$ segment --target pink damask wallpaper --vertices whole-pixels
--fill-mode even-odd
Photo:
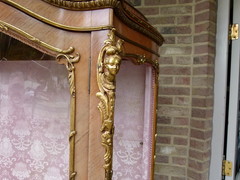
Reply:
[[[113,180],[148,180],[150,179],[152,151],[152,111],[151,113],[152,105],[152,80],[153,80],[151,67],[145,66],[146,65],[138,66],[134,65],[130,62],[122,62],[121,69],[117,76],[116,100],[115,113],[115,128],[113,146],[114,147],[113,154]]]
[[[69,123],[69,105],[70,99],[66,68],[52,61],[39,61],[4,62],[0,62],[0,180],[68,180],[68,168],[69,150],[68,145]]]

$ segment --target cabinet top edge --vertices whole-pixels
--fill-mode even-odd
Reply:
[[[67,10],[68,11],[92,11],[102,9],[106,9],[108,8],[113,9],[114,15],[118,17],[124,24],[126,24],[133,29],[145,35],[154,41],[160,46],[163,44],[164,40],[161,34],[151,25],[148,22],[144,15],[124,0],[37,0],[33,0],[27,4],[43,2],[45,2],[41,7],[43,8],[49,6],[49,4],[58,8]],[[27,8],[24,4],[20,3],[22,1],[14,0],[1,0],[1,2],[5,3],[31,16],[34,16],[31,9],[29,9],[29,5]],[[38,9],[34,9],[35,18],[43,22],[43,18],[38,18]],[[97,30],[101,30],[104,28],[94,28]],[[50,24],[54,26],[54,22]],[[95,29],[90,29],[91,32]],[[46,20],[44,23],[48,23]],[[76,30],[71,30],[74,31]]]

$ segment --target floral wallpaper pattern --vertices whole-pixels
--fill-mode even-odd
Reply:
[[[69,123],[69,104],[70,100],[67,76],[67,72],[64,66],[59,65],[55,62],[51,61],[39,61],[3,62],[0,62],[0,180],[64,180],[68,179],[68,168],[69,150],[68,145]]]

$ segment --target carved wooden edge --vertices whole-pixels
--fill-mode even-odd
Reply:
[[[163,44],[164,40],[164,39],[160,33],[158,32],[156,28],[155,28],[151,25],[143,18],[142,18],[132,10],[136,10],[135,9],[123,0],[120,0],[121,3],[115,8],[114,7],[114,11],[117,17],[126,24],[133,29],[145,35],[154,41],[160,46]]]
[[[119,2],[119,0],[78,0],[74,1],[68,0],[42,0],[44,1],[55,6],[71,10],[91,10],[107,8],[112,8],[116,7]]]
[[[81,11],[90,10],[109,8],[113,8],[117,17],[126,24],[133,29],[145,35],[155,41],[159,45],[163,45],[164,39],[158,31],[148,23],[144,17],[135,9],[130,5],[123,0],[84,0],[80,1],[60,0],[41,0],[55,6],[66,9]],[[52,26],[60,28],[65,30],[81,32],[88,31],[96,31],[101,30],[112,29],[112,26],[85,27],[69,26],[53,21],[42,16],[30,10],[15,2],[11,0],[1,0],[1,1],[10,5],[31,16],[39,20]]]
[[[100,130],[101,132],[101,143],[105,150],[104,159],[104,163],[103,167],[105,170],[105,180],[112,180],[113,170],[112,172],[113,154],[113,147],[114,125],[114,115],[115,103],[116,81],[116,76],[120,68],[121,61],[125,59],[132,61],[135,65],[148,64],[154,69],[155,76],[154,83],[156,87],[153,93],[155,98],[154,100],[153,115],[156,123],[157,112],[157,99],[158,87],[159,65],[158,60],[153,61],[148,59],[143,55],[131,54],[124,54],[123,50],[123,40],[120,39],[116,42],[115,35],[115,28],[108,32],[108,39],[104,41],[104,45],[100,51],[98,58],[97,69],[97,81],[99,90],[96,94],[100,101],[98,105],[98,108],[100,112],[102,125]],[[156,134],[153,134],[153,149],[152,153],[155,154]],[[153,132],[156,133],[156,126],[154,123]],[[151,162],[154,162],[154,155]]]
[[[77,134],[76,129],[76,94],[75,75],[75,70],[74,63],[75,63],[79,62],[80,58],[80,55],[78,54],[74,55],[58,54],[56,58],[56,60],[59,64],[63,64],[65,65],[67,70],[68,70],[68,78],[70,86],[70,93],[71,97],[70,106],[70,125],[69,144],[69,151],[70,149],[69,158],[69,180],[75,180],[76,175],[77,173],[75,170],[75,135]]]

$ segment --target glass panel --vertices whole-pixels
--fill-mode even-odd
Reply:
[[[50,56],[39,51],[9,36],[2,33],[0,33],[0,61],[7,60],[54,60],[54,57]]]
[[[152,111],[150,110],[152,105],[152,72],[150,67],[144,65],[138,66],[126,61],[122,63],[121,68],[117,76],[115,115],[115,120],[114,124],[115,126],[113,152],[113,180],[133,179],[150,180],[150,175],[152,151]]]
[[[69,146],[68,137],[70,132],[69,127],[70,97],[69,93],[68,76],[65,66],[59,65],[54,61],[35,61],[35,59],[53,59],[53,58],[38,51],[20,42],[5,35],[1,34],[1,41],[3,37],[8,40],[4,42],[4,46],[0,41],[1,46],[0,77],[0,180],[7,180],[67,180],[69,168]],[[34,60],[29,60],[34,57]],[[7,44],[11,44],[6,47]],[[29,61],[23,61],[24,59]]]

